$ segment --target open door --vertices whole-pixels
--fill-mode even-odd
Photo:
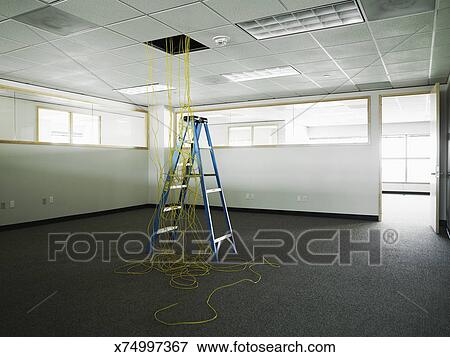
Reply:
[[[431,210],[430,225],[435,232],[439,234],[439,227],[440,215],[439,204],[440,166],[440,142],[439,138],[440,134],[440,116],[439,112],[440,90],[440,86],[438,82],[431,91],[430,100],[430,127],[431,154],[430,167],[431,171],[430,180],[430,196]]]

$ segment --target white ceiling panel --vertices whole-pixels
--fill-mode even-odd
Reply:
[[[275,55],[268,55],[270,56],[265,56],[253,58],[238,60],[239,63],[248,68],[253,70],[273,67],[284,66],[287,64],[277,56]]]
[[[282,2],[287,8],[287,9],[291,11],[302,10],[310,8],[319,6],[332,4],[338,2],[337,0],[282,0]]]
[[[299,75],[292,76],[288,76],[276,78],[272,78],[271,81],[287,88],[291,88],[291,86],[300,86],[300,85],[304,87],[317,87],[315,84],[303,75],[299,74]]]
[[[210,49],[206,50],[204,50],[190,53],[189,56],[190,63],[195,66],[201,66],[207,64],[211,64],[216,63],[225,62],[229,59],[222,54],[214,50]],[[183,57],[185,55],[179,55]]]
[[[117,0],[68,0],[54,5],[61,10],[68,12],[91,22],[102,26],[142,15],[142,13],[124,4]]]
[[[143,63],[131,63],[133,64],[124,65],[113,68],[118,71],[129,75],[136,76],[144,78],[151,78],[150,71],[151,70],[149,66]],[[156,69],[152,69],[153,72]]]
[[[270,51],[256,41],[227,47],[219,48],[216,50],[226,56],[227,58],[235,60],[255,57],[269,55]]]
[[[84,46],[99,50],[107,50],[125,46],[129,45],[136,44],[136,41],[130,39],[122,35],[116,33],[110,30],[104,28],[100,28],[88,32],[68,37],[71,41],[75,42]]]
[[[164,10],[187,4],[193,3],[199,0],[123,0],[121,1],[147,14]]]
[[[310,63],[300,64],[296,64],[294,67],[303,73],[307,74],[309,73],[324,72],[340,70],[332,60],[325,60],[327,61],[322,61]]]
[[[424,71],[408,72],[394,73],[390,74],[392,81],[400,81],[419,80],[423,80],[428,78],[428,71],[426,70]]]
[[[166,53],[156,49],[156,48],[142,44],[134,44],[136,45],[127,46],[114,49],[109,51],[110,53],[136,61],[136,62],[141,61],[148,61],[151,59],[161,58],[166,56]]]
[[[425,71],[429,69],[429,61],[418,61],[416,62],[408,62],[392,64],[387,64],[386,66],[389,74],[405,72],[410,72]]]
[[[331,46],[367,41],[371,40],[372,38],[365,22],[360,24],[350,25],[341,27],[322,30],[312,32],[312,34],[324,47]]]
[[[417,79],[415,80],[392,80],[392,87],[395,88],[415,87],[420,86],[424,86],[429,84],[427,79]]]
[[[61,39],[59,40],[53,41],[52,44],[68,55],[72,57],[87,55],[92,54],[96,52],[98,52],[99,51],[90,47],[84,46],[78,43],[71,41],[68,39]]]
[[[377,55],[366,55],[368,56],[350,57],[351,58],[337,59],[336,61],[341,68],[346,69],[361,68],[370,66],[375,65],[379,65],[380,61],[379,60],[379,56]]]
[[[10,72],[23,69],[29,68],[35,66],[36,66],[36,64],[31,62],[22,60],[6,55],[1,55],[0,58],[0,72]]]
[[[102,52],[104,53],[99,53],[90,55],[77,57],[76,61],[91,69],[99,69],[129,64],[131,61],[128,59],[111,54],[107,52]]]
[[[444,29],[446,30],[442,30],[436,31],[435,36],[435,46],[444,46],[450,44],[450,29]]]
[[[236,61],[229,61],[225,63],[219,63],[206,65],[202,66],[202,69],[206,70],[209,72],[216,74],[221,74],[235,72],[240,72],[248,70],[249,69]]]
[[[330,81],[334,80],[343,79],[347,79],[347,78],[343,72],[339,70],[335,70],[337,71],[328,71],[311,73],[307,74],[308,77],[315,81],[325,81],[330,80]]]
[[[434,15],[433,13],[426,13],[422,14],[384,20],[370,22],[370,26],[376,39],[390,37],[405,35],[409,35],[422,32],[432,32]]]
[[[382,65],[378,65],[376,66],[372,66],[361,68],[350,69],[346,69],[345,71],[350,78],[361,77],[373,77],[375,78],[381,76],[381,77],[386,75],[386,71]]]
[[[40,45],[29,47],[15,51],[9,53],[10,56],[18,58],[27,61],[33,62],[41,65],[53,63],[59,61],[66,60],[68,56],[66,56],[53,46],[49,44],[40,44]]]
[[[438,8],[442,9],[445,8],[449,8],[450,6],[450,0],[439,0],[438,3]]]
[[[281,53],[293,51],[302,49],[303,50],[317,48],[320,46],[317,43],[309,34],[305,33],[298,34],[285,36],[269,39],[259,41],[266,47],[270,49],[274,53]]]
[[[422,48],[430,48],[432,40],[432,33],[431,32],[427,33],[420,33],[413,35],[407,35],[378,39],[377,43],[381,53],[410,50]]]
[[[227,25],[227,21],[218,15],[202,3],[195,3],[192,4],[161,12],[153,14],[151,15],[156,19],[181,32],[186,33]]]
[[[24,43],[28,45],[38,44],[46,41],[38,35],[26,25],[15,21],[11,19],[0,23],[0,37],[6,38],[11,40],[20,42]]]
[[[128,20],[112,25],[108,26],[108,28],[127,36],[132,38],[139,42],[145,42],[173,36],[174,36],[180,33],[174,30],[158,21],[148,16],[144,16],[139,18]]]
[[[339,59],[343,58],[361,56],[374,54],[378,53],[377,49],[373,41],[365,41],[363,42],[359,42],[351,44],[335,46],[330,47],[326,47],[327,52],[335,59]]]
[[[228,45],[232,46],[232,45],[244,43],[254,41],[254,38],[238,27],[234,25],[229,25],[225,26],[221,26],[216,28],[193,32],[188,34],[192,38],[197,41],[211,48],[220,47],[214,42],[213,38],[216,36],[228,36],[230,39]]]
[[[295,65],[303,63],[314,62],[329,60],[329,56],[320,48],[316,48],[318,49],[313,49],[297,51],[280,54],[279,53],[279,57],[286,62],[290,64]]]
[[[26,47],[27,46],[26,44],[11,40],[0,37],[0,53],[4,53],[22,48]]]
[[[450,7],[446,7],[448,8],[440,9],[437,11],[436,22],[436,28],[437,30],[446,29],[450,28]]]
[[[386,64],[400,63],[405,62],[418,61],[430,59],[431,54],[431,50],[428,48],[424,48],[422,49],[418,49],[406,51],[402,51],[392,52],[383,55],[383,59]]]
[[[270,92],[271,90],[278,89],[278,90],[282,89],[286,90],[286,88],[285,88],[280,85],[269,79],[261,79],[257,80],[247,81],[241,84],[252,89],[259,92]]]
[[[204,3],[213,9],[233,23],[244,21],[282,13],[286,12],[286,10],[278,0],[225,0],[227,1],[219,0],[208,0]]]
[[[40,2],[36,0],[2,0],[0,3],[0,14],[6,17],[11,17],[40,8],[45,6],[45,4]]]
[[[122,88],[134,86],[143,85],[147,83],[146,79],[138,77],[131,76],[121,72],[116,71],[111,69],[104,70],[95,72],[96,75],[103,80],[115,88]]]
[[[434,47],[433,52],[433,54],[434,58],[438,59],[440,58],[449,57],[450,55],[450,45],[448,45],[444,46]],[[450,64],[449,62],[449,66],[450,68]]]

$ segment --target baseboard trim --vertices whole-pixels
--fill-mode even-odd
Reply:
[[[393,194],[410,195],[428,195],[429,197],[430,193],[429,192],[425,192],[409,191],[392,191],[388,190],[390,191],[382,191],[383,194]]]
[[[144,204],[107,210],[72,215],[19,223],[4,225],[0,226],[0,231],[11,230],[35,226],[68,221],[83,218],[95,217],[99,216],[145,208],[155,208],[157,204]],[[312,212],[308,211],[281,210],[275,209],[264,209],[232,207],[228,207],[229,211],[249,213],[279,214],[312,217],[346,219],[370,221],[378,221],[379,217],[375,215],[345,214],[341,213]],[[211,206],[211,209],[216,210],[221,210],[222,206]],[[197,205],[198,209],[203,209],[204,205]]]
[[[51,218],[45,219],[19,223],[3,225],[0,226],[0,231],[11,230],[29,227],[32,226],[43,225],[48,224],[68,221],[83,218],[95,217],[105,215],[116,213],[124,212],[138,209],[156,207],[156,204],[144,204],[140,205],[130,206],[125,207],[106,210],[78,214],[60,217]]]

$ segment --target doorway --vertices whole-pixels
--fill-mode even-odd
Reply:
[[[382,131],[381,140],[381,186],[382,190],[381,201],[382,216],[384,221],[411,222],[411,224],[430,225],[433,230],[438,233],[439,229],[439,140],[438,135],[439,131],[438,100],[438,86],[428,93],[381,96],[381,105]]]

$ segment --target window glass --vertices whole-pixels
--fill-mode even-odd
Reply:
[[[406,158],[406,139],[404,135],[400,137],[382,137],[382,158]]]
[[[407,159],[407,183],[429,183],[430,179],[430,159]]]
[[[100,144],[100,120],[99,116],[81,114],[77,113],[73,113],[72,122],[72,143],[77,144]]]
[[[277,130],[277,126],[271,125],[267,125],[265,126],[254,126],[253,129],[253,145],[272,145],[277,144],[277,137],[278,133]]]
[[[54,110],[40,108],[38,109],[39,125],[38,129],[39,135],[38,140],[42,142],[61,143],[70,143],[70,114],[69,112]]]
[[[229,130],[229,145],[232,146],[248,146],[252,145],[252,129],[249,125],[248,127],[230,127]],[[212,138],[213,142],[214,144],[214,138],[213,140]]]
[[[115,114],[108,114],[103,116],[102,117],[101,133],[102,137],[102,145],[126,146],[131,147],[146,147],[147,138],[146,135],[146,121],[144,117],[134,117]]]
[[[408,136],[407,141],[407,156],[413,158],[429,158],[431,153],[430,138],[429,136]]]
[[[382,182],[406,182],[406,167],[404,159],[382,159]]]

